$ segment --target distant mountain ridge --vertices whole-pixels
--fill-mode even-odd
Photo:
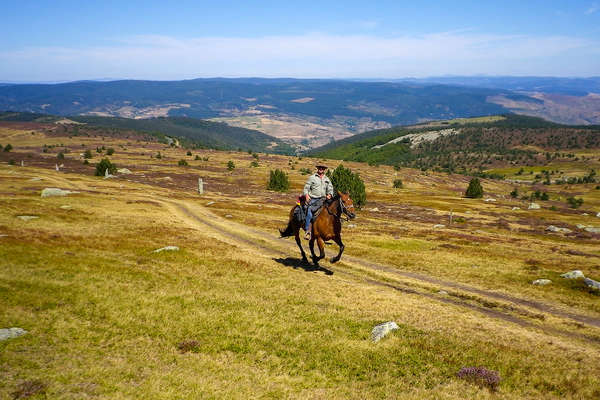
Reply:
[[[177,138],[193,146],[229,150],[245,150],[283,154],[294,154],[294,148],[278,139],[255,130],[230,126],[226,124],[184,117],[167,117],[144,119],[131,119],[115,117],[81,116],[71,116],[67,119],[85,125],[76,125],[74,131],[80,131],[86,127],[103,128],[113,130],[134,131],[152,135],[162,139],[167,136]],[[0,116],[0,121],[10,121],[48,123],[55,123],[65,118],[51,115],[43,114],[12,112],[2,112]]]

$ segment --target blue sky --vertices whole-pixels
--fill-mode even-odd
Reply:
[[[600,76],[600,1],[459,1],[434,1],[426,2],[378,1],[368,4],[364,1],[321,1],[308,3],[231,1],[213,2],[191,1],[168,2],[162,1],[22,1],[3,4],[0,28],[0,81],[64,81],[84,79],[120,78],[168,80],[218,76],[231,77],[367,78],[394,78],[451,75]]]

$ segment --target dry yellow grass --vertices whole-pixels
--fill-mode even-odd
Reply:
[[[316,160],[260,154],[258,168],[250,168],[251,154],[198,150],[189,158],[185,150],[133,141],[95,138],[55,138],[1,131],[0,143],[13,143],[15,157],[25,150],[37,154],[23,167],[0,164],[0,235],[0,284],[0,327],[21,326],[30,334],[0,343],[0,397],[9,397],[21,381],[38,379],[48,384],[47,398],[295,398],[302,399],[395,398],[418,399],[507,398],[592,398],[600,396],[600,327],[560,314],[564,311],[599,321],[598,296],[557,276],[574,268],[600,280],[598,240],[544,233],[541,228],[558,219],[571,226],[581,220],[593,225],[595,216],[564,211],[526,210],[525,203],[508,199],[512,186],[502,182],[483,181],[487,193],[498,200],[494,203],[460,198],[468,180],[464,177],[343,163],[366,178],[369,202],[343,234],[347,249],[339,265],[323,264],[333,275],[308,270],[294,261],[300,255],[292,240],[276,240],[276,228],[284,226],[290,208],[306,177],[297,170],[312,167]],[[43,144],[68,144],[67,161],[79,160],[75,148],[114,147],[113,161],[134,173],[113,179],[93,178],[93,168],[67,162],[63,173],[53,171],[54,160],[36,166]],[[497,394],[455,378],[462,366],[485,366],[503,377]],[[272,168],[284,168],[290,173],[292,192],[286,195],[264,190]],[[376,345],[369,341],[370,330],[376,323],[395,320],[401,328]],[[81,193],[58,198],[39,198],[44,186],[76,190]],[[586,187],[584,208],[595,209],[600,201],[593,187]],[[180,353],[178,343],[193,340],[199,343],[193,352]],[[549,276],[555,282],[549,287],[531,286],[532,279]],[[194,191],[197,177],[206,179],[206,194],[200,198]],[[152,254],[154,249],[168,245],[180,246],[180,252]],[[390,184],[396,176],[404,181],[406,189],[394,190]],[[545,305],[550,309],[544,312],[515,298]],[[17,215],[37,215],[38,219],[22,222]],[[187,159],[191,167],[177,167],[178,159]],[[225,167],[230,159],[237,165],[231,173]],[[329,245],[326,250],[331,256],[338,248]],[[444,229],[433,229],[438,222],[449,226]],[[450,210],[456,222],[448,225]],[[159,151],[165,158],[149,158]],[[209,161],[194,161],[197,154]],[[491,297],[495,292],[508,298]],[[522,210],[510,210],[517,203]]]

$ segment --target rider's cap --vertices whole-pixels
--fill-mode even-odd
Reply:
[[[328,167],[324,165],[316,165],[316,168],[320,169],[318,168],[328,169]]]

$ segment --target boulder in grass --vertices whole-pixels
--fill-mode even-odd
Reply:
[[[28,332],[21,328],[15,327],[11,328],[5,329],[0,329],[0,341],[18,337],[27,334],[27,333]]]
[[[600,213],[599,211],[596,215],[596,217],[600,217]]]
[[[583,229],[587,232],[594,233],[600,233],[600,228],[596,227],[595,227],[588,226]]]
[[[167,247],[160,248],[153,251],[153,253],[157,253],[165,251],[179,251],[179,247],[175,246],[165,246]]]
[[[441,229],[445,228],[445,225],[441,224],[436,224],[432,227],[435,229]]]
[[[374,342],[378,342],[392,331],[400,328],[395,322],[391,321],[390,322],[386,322],[378,325],[374,327],[371,333],[371,340]]]
[[[579,279],[584,278],[585,280],[585,277],[581,270],[575,270],[571,271],[561,275],[561,277],[568,279]]]
[[[16,217],[22,220],[27,221],[40,218],[38,216],[20,215]]]
[[[547,285],[552,283],[552,281],[548,279],[538,279],[532,282],[533,285],[538,285],[542,286]]]
[[[600,282],[593,280],[589,278],[584,278],[584,283],[589,287],[595,289],[600,290]]]
[[[78,191],[63,190],[58,188],[46,188],[42,190],[41,195],[42,198],[47,197],[62,196],[66,196],[70,194],[79,193]]]
[[[539,204],[535,203],[530,203],[528,207],[528,209],[532,210],[539,209],[541,208]]]
[[[132,173],[129,169],[125,168],[121,168],[117,169],[117,172],[121,174],[132,174]]]
[[[557,227],[553,225],[551,225],[547,227],[546,230],[549,231],[557,233],[569,233],[573,232],[571,230],[567,228]]]

